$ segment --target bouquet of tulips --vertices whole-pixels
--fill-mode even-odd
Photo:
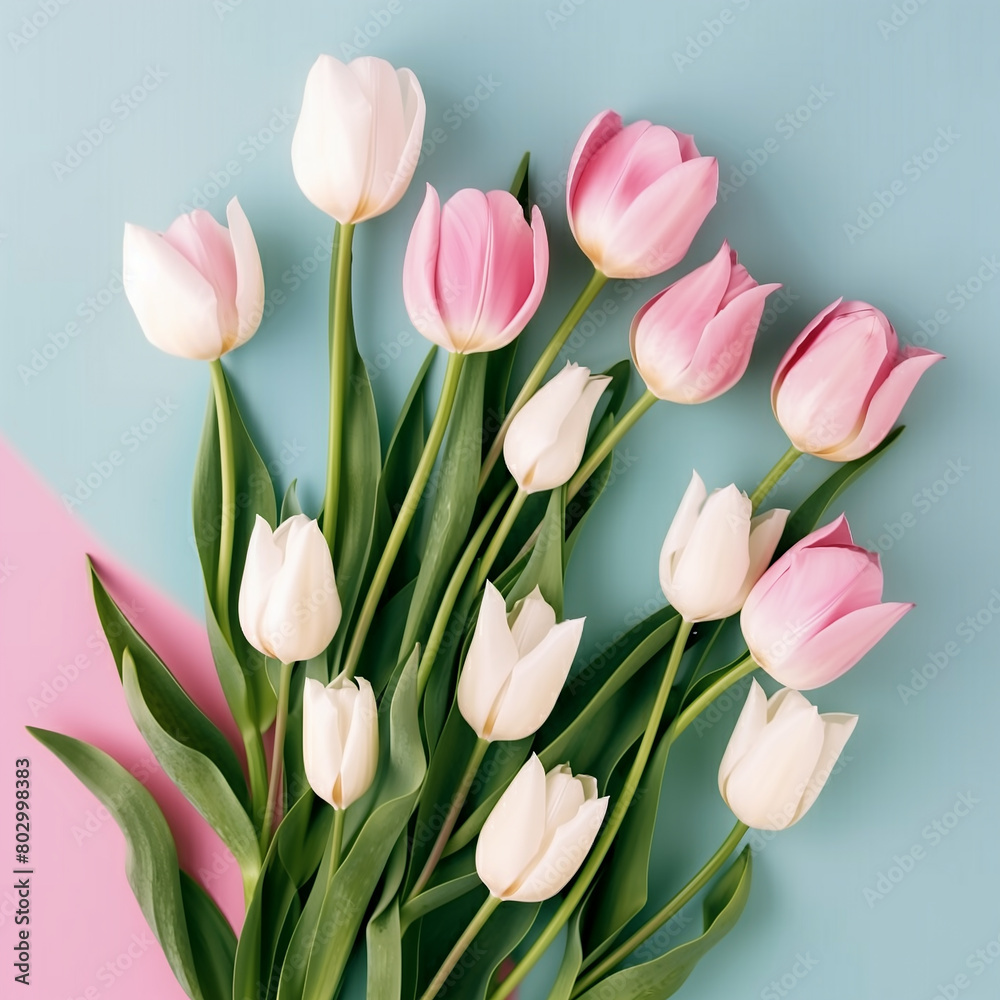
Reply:
[[[572,362],[549,376],[560,351],[606,281],[649,278],[678,265],[717,198],[718,167],[685,133],[604,111],[586,127],[569,164],[565,208],[576,241],[594,272],[516,392],[509,385],[518,339],[542,299],[550,263],[545,223],[530,199],[526,155],[508,191],[460,190],[444,203],[429,184],[405,253],[402,294],[414,328],[433,343],[385,447],[352,318],[352,242],[357,226],[398,204],[420,158],[426,104],[414,73],[371,57],[345,64],[324,55],[311,68],[292,145],[293,174],[307,198],[336,221],[331,262],[329,444],[322,509],[303,513],[293,480],[277,503],[273,481],[244,424],[220,358],[254,336],[265,308],[263,273],[252,229],[235,197],[223,226],[204,210],[178,217],[164,233],[126,226],[123,270],[126,293],[146,337],[165,352],[209,362],[212,390],[194,480],[194,530],[205,580],[207,628],[222,690],[242,739],[242,754],[196,705],[93,574],[94,595],[133,719],[165,772],[218,834],[241,871],[247,909],[238,937],[206,890],[180,867],[171,831],[151,794],[110,756],[65,734],[32,730],[113,813],[129,845],[127,878],[183,990],[197,1000],[332,1000],[353,966],[372,1000],[508,997],[564,930],[561,959],[550,998],[667,998],[740,917],[749,893],[752,857],[738,846],[748,829],[781,830],[800,820],[816,799],[858,719],[819,712],[803,694],[847,672],[912,606],[883,602],[879,556],[855,544],[844,516],[818,526],[839,495],[901,432],[892,426],[919,377],[940,355],[899,345],[889,320],[871,304],[839,300],[821,312],[789,347],[772,382],[772,406],[791,446],[749,495],[734,484],[710,491],[694,472],[663,542],[658,573],[668,603],[576,671],[584,619],[563,619],[563,584],[574,546],[611,473],[614,446],[658,399],[687,406],[719,397],[743,376],[772,284],[757,284],[728,246],[643,304],[630,325],[631,356],[598,375]],[[671,746],[719,695],[760,668],[782,687],[769,698],[754,680],[719,768],[719,789],[737,823],[683,888],[643,920],[657,802]],[[795,511],[761,508],[773,487],[804,452],[837,464]],[[702,933],[662,954],[635,950],[704,889]],[[737,615],[746,651],[720,665],[718,638]],[[429,422],[430,369],[444,353],[443,383]],[[633,367],[645,390],[625,409]]]

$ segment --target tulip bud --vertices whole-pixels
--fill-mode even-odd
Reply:
[[[609,797],[599,797],[595,779],[587,775],[573,776],[568,765],[557,766],[546,774],[537,756],[532,754],[509,785],[486,820],[477,842],[476,865],[479,876],[495,898],[525,902],[541,902],[557,894],[576,873],[593,844],[607,809]]]
[[[373,689],[366,679],[359,677],[354,681],[340,674],[327,687],[315,679],[307,677],[303,691],[303,762],[307,779],[314,792],[338,810],[346,809],[369,789],[376,773],[379,754],[379,741],[377,708]]]
[[[700,622],[725,618],[738,612],[751,589],[768,565],[780,539],[789,511],[775,508],[753,518],[750,499],[733,484],[709,495],[698,473],[694,472],[666,536],[661,552],[659,569],[661,586],[670,604],[689,622]]]
[[[861,457],[877,446],[889,432],[921,375],[944,356],[924,349],[910,347],[900,348],[895,330],[881,311],[867,303],[837,300],[813,319],[784,355],[773,379],[771,392],[773,412],[795,448],[832,461],[842,462]]]
[[[534,733],[550,714],[576,655],[585,619],[571,619],[557,624],[554,610],[542,597],[537,586],[507,614],[503,597],[493,584],[487,580],[476,626],[459,680],[457,695],[460,712],[480,738],[488,741],[517,740]]]
[[[382,214],[396,205],[406,191],[419,159],[426,113],[424,96],[416,76],[408,69],[395,69],[388,61],[364,56],[346,64],[329,55],[320,55],[310,70],[291,147],[293,173],[302,191],[313,204],[342,224],[355,224]]]
[[[610,377],[601,375],[593,376],[588,368],[567,362],[567,366],[536,392],[514,416],[503,443],[503,454],[508,469],[522,491],[532,493],[554,489],[569,481],[578,468],[584,452],[592,415],[606,386],[611,382]]]
[[[720,765],[719,786],[722,797],[739,820],[747,826],[763,830],[783,830],[799,821],[813,804],[825,784],[857,722],[857,715],[839,714],[822,714],[799,692],[786,688],[768,699],[758,683],[754,681]]]
[[[679,403],[700,403],[715,398],[734,386],[746,370],[766,298],[779,284],[759,285],[738,262],[736,253],[725,242],[714,259],[686,275],[652,298],[638,311],[632,323],[630,337],[633,360],[649,391],[659,398]]]
[[[316,521],[298,513],[284,521],[273,532],[267,522],[258,514],[249,544],[239,595],[239,617],[242,629],[250,644],[264,654],[285,663],[309,659],[322,653],[332,640],[341,621],[341,608],[330,551]]]
[[[621,116],[609,110],[593,118],[576,145],[568,172],[567,209],[570,226],[578,244],[597,269],[610,278],[642,278],[662,273],[680,262],[709,211],[717,203],[718,165],[714,157],[701,157],[691,136],[643,120],[623,126]]]
[[[744,603],[741,619],[742,632],[753,659],[779,683],[806,691],[825,685],[849,670],[915,605],[908,603],[879,603],[884,585],[879,556],[854,544],[846,518],[842,517],[810,534],[787,551],[761,576]]]
[[[425,200],[412,229],[404,259],[403,288],[405,304],[414,327],[426,338],[450,352],[468,354],[495,350],[511,342],[525,328],[543,296],[548,270],[548,246],[544,224],[537,206],[532,209],[531,224],[526,223],[521,204],[507,191],[460,190],[441,207],[437,191],[428,184]]]
[[[236,197],[227,204],[228,230],[202,209],[178,217],[162,235],[129,222],[125,226],[123,250],[123,282],[125,293],[148,340],[166,353],[191,359],[214,360],[250,339],[261,322],[264,304],[264,283],[259,253],[250,225]]]

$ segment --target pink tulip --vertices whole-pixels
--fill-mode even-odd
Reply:
[[[815,531],[792,547],[762,575],[746,599],[741,615],[741,629],[753,659],[780,684],[799,690],[808,690],[828,684],[854,666],[914,605],[909,603],[881,603],[883,576],[878,555],[854,544],[846,518],[842,515],[836,521]]]
[[[815,317],[789,348],[779,365],[772,384],[772,406],[777,419],[795,448],[832,461],[847,461],[865,455],[878,445],[890,430],[921,375],[943,356],[921,348],[900,348],[895,331],[885,315],[869,303],[837,300]]]
[[[516,198],[505,191],[460,190],[441,207],[436,190],[428,184],[426,198],[414,224],[406,252],[403,271],[404,300],[413,325],[423,336],[451,352],[467,354],[494,350],[511,342],[524,328],[536,310],[544,291],[548,267],[548,243],[539,208],[533,207],[530,227]]]
[[[228,230],[202,209],[178,217],[162,235],[135,224],[126,223],[123,250],[123,281],[125,293],[148,340],[166,353],[193,359],[214,360],[248,340],[256,332],[264,311],[264,283],[259,253],[250,225],[236,197],[227,204]]]
[[[593,118],[576,145],[568,172],[567,209],[570,225],[578,244],[597,269],[611,278],[642,278],[661,273],[677,264],[685,255],[700,226],[717,200],[718,164],[714,157],[701,157],[691,136],[643,120],[624,126],[620,115],[610,109]]]
[[[631,348],[634,362],[648,389],[659,398],[679,403],[699,403],[712,399],[730,389],[745,373],[767,295],[780,284],[757,285],[726,242],[716,256],[650,299],[637,313],[631,326]]]

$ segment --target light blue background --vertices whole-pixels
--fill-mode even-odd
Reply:
[[[725,236],[755,276],[784,282],[791,308],[766,326],[747,377],[725,398],[700,408],[658,407],[627,440],[621,470],[573,559],[567,612],[588,614],[587,649],[620,629],[631,609],[660,603],[654,554],[694,463],[709,483],[752,485],[785,446],[768,408],[767,388],[775,362],[803,323],[836,295],[869,299],[887,311],[901,332],[950,356],[931,371],[907,408],[905,438],[846,499],[858,539],[886,548],[886,595],[919,608],[849,676],[817,695],[823,709],[856,711],[862,716],[844,766],[803,824],[766,845],[758,856],[752,898],[744,920],[693,976],[681,996],[831,1000],[842,996],[929,999],[964,972],[960,996],[985,1000],[1000,987],[1000,960],[977,975],[966,957],[989,945],[1000,953],[997,627],[983,609],[981,631],[957,632],[992,601],[1000,609],[995,487],[997,486],[998,279],[958,290],[1000,251],[997,165],[1000,6],[986,0],[688,0],[686,3],[527,0],[498,4],[402,0],[365,50],[416,70],[427,97],[427,130],[442,126],[447,138],[423,157],[411,190],[395,212],[364,227],[357,239],[356,313],[364,351],[373,364],[398,355],[373,381],[384,422],[396,410],[425,351],[410,332],[400,293],[400,267],[407,233],[428,180],[446,196],[461,186],[505,187],[522,151],[533,151],[533,180],[544,204],[555,264],[544,304],[528,338],[539,345],[584,280],[587,266],[567,233],[559,178],[582,126],[605,106],[693,132],[702,150],[719,156],[723,180],[745,182],[726,192],[682,267],[707,260]],[[21,19],[38,13],[39,0],[6,2],[1,19],[4,156],[0,162],[4,336],[0,364],[2,431],[59,493],[118,448],[127,459],[79,508],[79,514],[124,558],[195,610],[201,608],[200,575],[190,541],[189,485],[208,384],[205,367],[158,354],[143,338],[115,282],[124,219],[163,229],[199,192],[217,217],[238,192],[260,242],[268,288],[287,293],[251,344],[227,359],[247,418],[280,486],[299,476],[306,502],[316,505],[325,452],[325,262],[294,291],[294,268],[311,269],[331,223],[302,197],[289,170],[290,124],[276,133],[282,114],[294,116],[307,70],[320,50],[342,55],[385,1],[281,4],[277,0],[68,1],[31,39]],[[654,900],[660,901],[708,857],[730,822],[714,790],[715,770],[735,713],[701,736],[688,735],[671,761],[652,871]],[[572,356],[599,367],[625,355],[627,317],[665,278],[652,280]],[[851,239],[844,226],[898,179],[904,189],[866,232]],[[897,688],[951,641],[960,653],[912,698]],[[916,843],[925,855],[881,901],[864,895]],[[69,172],[55,169],[72,146],[106,117],[112,126],[98,146]],[[121,440],[164,400],[177,407],[156,431],[132,450]],[[781,487],[780,498],[794,502],[828,469],[809,461]],[[935,845],[931,824],[970,792],[975,808]],[[466,120],[444,117],[486,78],[494,90]],[[25,379],[20,368],[49,343],[63,343],[38,375]],[[770,138],[772,153],[755,171],[739,166]],[[941,134],[952,136],[932,162],[915,159]],[[130,108],[119,96],[137,86],[144,100]]]

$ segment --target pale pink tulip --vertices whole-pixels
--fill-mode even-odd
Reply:
[[[718,168],[716,158],[701,156],[691,136],[643,120],[624,126],[620,115],[610,109],[593,118],[575,147],[568,172],[567,209],[571,229],[580,247],[599,271],[612,278],[641,278],[661,273],[680,262],[717,198]]]
[[[759,285],[737,261],[737,254],[724,242],[715,258],[673,283],[642,306],[633,320],[630,337],[633,360],[648,389],[659,398],[678,403],[699,403],[715,398],[734,386],[746,370],[766,298],[779,284]]]
[[[123,281],[125,293],[148,340],[166,353],[193,359],[214,360],[248,340],[256,331],[262,318],[264,302],[264,282],[259,253],[250,225],[236,197],[227,204],[228,229],[201,209],[179,216],[163,234],[127,222],[123,247]]]
[[[883,576],[878,555],[854,544],[846,518],[842,515],[835,522],[818,529],[792,547],[762,575],[747,597],[741,615],[741,628],[752,658],[779,683],[798,690],[808,690],[828,684],[854,666],[914,605],[910,603],[882,603]]]
[[[461,189],[441,207],[437,191],[428,184],[426,198],[414,224],[405,255],[403,271],[404,300],[413,325],[423,336],[451,352],[466,354],[495,350],[511,342],[523,329],[536,310],[544,291],[548,268],[548,244],[541,214],[535,206],[529,226],[517,199],[508,192]]]
[[[866,302],[837,300],[815,317],[789,348],[779,365],[772,384],[772,406],[777,419],[795,448],[832,461],[846,461],[866,455],[886,437],[921,375],[943,356],[925,349],[909,347],[900,348],[895,330],[882,312]]]

